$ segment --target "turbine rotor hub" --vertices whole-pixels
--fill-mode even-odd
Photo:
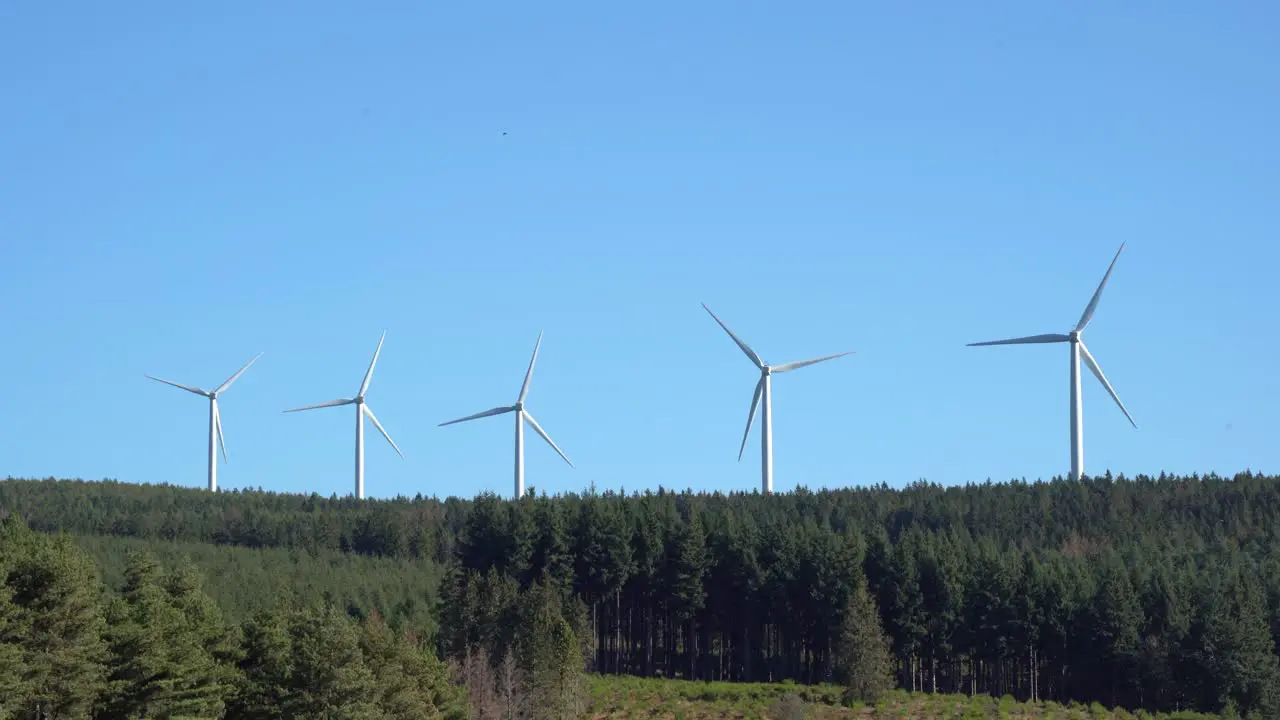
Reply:
[[[1079,331],[1072,330],[1068,335],[1069,341],[1073,343],[1079,342],[1080,336]]]

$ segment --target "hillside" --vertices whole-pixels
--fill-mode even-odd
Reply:
[[[541,578],[565,590],[577,605],[566,607],[592,670],[603,673],[716,681],[821,683],[834,680],[845,660],[837,641],[856,593],[869,592],[890,648],[898,687],[941,693],[960,692],[1165,711],[1188,708],[1216,713],[1228,705],[1280,714],[1280,551],[1275,529],[1280,518],[1280,477],[1244,473],[1234,477],[1108,477],[947,487],[919,483],[897,491],[886,487],[778,494],[612,493],[523,498],[354,500],[255,492],[208,493],[173,487],[53,480],[0,482],[0,512],[17,511],[37,530],[150,542],[180,542],[213,575],[240,563],[232,548],[299,560],[291,583],[313,583],[307,593],[349,582],[309,580],[350,560],[350,573],[382,578],[450,565],[439,589],[438,647],[447,657],[501,642],[508,631],[494,604]],[[432,583],[378,579],[360,602],[393,616],[394,598],[431,593]],[[217,602],[248,607],[229,589]]]
[[[71,539],[93,559],[107,587],[116,591],[123,586],[130,552],[148,551],[162,566],[171,567],[188,560],[207,579],[206,591],[229,621],[237,624],[250,618],[257,611],[269,608],[281,597],[328,600],[355,616],[367,616],[376,609],[391,627],[409,629],[421,635],[432,636],[436,633],[435,606],[442,568],[428,559],[370,557],[331,551],[310,552],[281,548],[246,548],[205,543],[163,541],[120,537],[74,535]]]

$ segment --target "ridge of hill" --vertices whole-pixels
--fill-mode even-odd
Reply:
[[[636,503],[655,496],[718,513],[728,510],[767,522],[811,522],[838,532],[879,526],[893,539],[914,527],[929,532],[963,532],[970,536],[1052,548],[1093,538],[1161,532],[1187,526],[1199,537],[1218,537],[1225,526],[1251,540],[1267,536],[1280,518],[1280,477],[1245,471],[1228,478],[1214,474],[1183,476],[1087,477],[1081,480],[1015,481],[946,486],[920,481],[896,490],[886,485],[813,491],[806,488],[765,496],[755,490],[727,494],[659,489],[625,494],[612,491],[567,493],[550,499],[576,505],[592,497]],[[473,499],[423,497],[361,500],[246,489],[217,492],[166,484],[135,484],[111,480],[8,478],[0,481],[0,512],[18,512],[35,530],[262,547],[332,550],[374,555],[426,557],[448,563],[475,500],[498,498],[490,493]],[[531,488],[521,503],[530,504],[546,498]]]

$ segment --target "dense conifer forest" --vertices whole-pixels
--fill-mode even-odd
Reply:
[[[1156,711],[1234,709],[1280,718],[1280,547],[1274,530],[1280,511],[1280,478],[1247,472],[1234,476],[1095,478],[943,487],[931,484],[762,495],[657,491],[627,494],[593,491],[550,498],[532,491],[524,498],[354,500],[245,491],[212,493],[175,487],[55,480],[0,480],[0,514],[13,514],[38,534],[65,533],[87,564],[67,581],[70,593],[96,569],[122,620],[136,591],[139,551],[177,568],[184,556],[206,577],[211,606],[230,622],[250,623],[279,607],[326,608],[306,622],[325,622],[326,611],[350,619],[354,639],[373,621],[408,647],[426,643],[449,662],[518,670],[533,646],[599,673],[731,681],[841,682],[873,692],[882,674],[903,689],[1073,701]],[[3,548],[13,594],[18,553]],[[539,688],[572,682],[564,673],[538,681]],[[538,642],[520,640],[522,628],[541,627]],[[3,679],[7,639],[0,633],[0,683]],[[0,609],[16,601],[0,596]]]

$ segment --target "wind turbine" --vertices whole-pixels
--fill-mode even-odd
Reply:
[[[1081,358],[1104,387],[1136,430],[1137,425],[1106,378],[1098,364],[1087,349],[1081,336],[1093,316],[1104,288],[1124,247],[1123,242],[1076,326],[1068,334],[1047,334],[1003,340],[973,343],[967,346],[1008,345],[1013,344],[1070,343],[1070,410],[1071,480],[1078,480],[1084,472],[1082,400],[1079,366]]]
[[[853,354],[853,350],[803,361],[791,362],[776,366],[772,366],[765,362],[746,344],[740,339],[703,303],[703,307],[734,341],[760,371],[760,378],[757,382],[739,455],[740,462],[758,405],[762,405],[761,451],[762,455],[762,492],[767,495],[773,491],[771,387],[771,376],[829,360]]]
[[[404,456],[379,422],[365,401],[365,397],[385,336],[385,331],[379,342],[357,395],[353,398],[337,399],[323,403],[287,410],[283,412],[297,412],[306,410],[356,404],[355,487],[356,499],[364,499],[364,419],[366,415],[402,459]]]
[[[523,457],[524,439],[524,423],[528,423],[530,427],[550,445],[570,467],[574,467],[572,463],[525,408],[525,399],[527,395],[542,336],[540,331],[519,395],[515,404],[508,406],[499,406],[492,409],[439,424],[440,427],[486,417],[515,412],[515,468],[514,493],[516,498],[522,497],[524,492],[524,461]]]
[[[220,444],[225,463],[227,459],[224,438],[217,401],[218,395],[228,389],[263,353],[260,352],[228,379],[214,390],[210,391],[177,383],[149,375],[145,377],[207,398],[210,402],[208,458],[208,491],[217,492],[217,478],[216,445]]]

